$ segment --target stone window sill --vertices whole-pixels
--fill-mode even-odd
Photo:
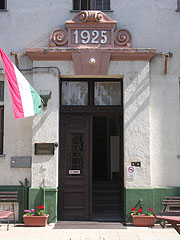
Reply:
[[[70,10],[70,12],[74,12],[74,13],[82,11],[91,11],[89,10]],[[100,10],[98,11],[106,12],[113,12],[113,10]],[[93,11],[97,11],[98,10],[91,10]]]
[[[0,158],[3,157],[5,157],[5,154],[0,154]]]

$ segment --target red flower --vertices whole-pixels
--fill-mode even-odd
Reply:
[[[38,206],[35,208],[40,209],[40,207]]]
[[[132,211],[134,212],[135,211],[135,207],[132,207]]]
[[[138,211],[138,213],[141,213],[142,211],[141,207]]]
[[[40,209],[44,209],[44,206],[42,205],[41,204]]]
[[[150,209],[148,210],[153,212],[154,210],[152,208],[148,208]]]

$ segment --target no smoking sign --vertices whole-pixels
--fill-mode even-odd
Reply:
[[[135,168],[132,166],[128,166],[127,169],[127,178],[134,178],[135,176]]]

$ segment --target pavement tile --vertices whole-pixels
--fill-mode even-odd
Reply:
[[[167,228],[163,229],[155,226],[154,228],[140,227],[131,227],[129,226],[125,229],[54,229],[52,224],[44,228],[32,227],[24,227],[24,225],[19,225],[15,226],[11,224],[8,232],[5,224],[0,227],[0,240],[176,240],[180,238],[179,234],[172,228]]]
[[[175,240],[180,239],[179,236],[179,234],[173,229],[155,229],[151,230],[153,231],[158,240]]]
[[[149,227],[140,228],[136,227],[138,228],[134,228],[134,231],[136,235],[139,240],[149,240],[153,239],[154,240],[158,240],[158,239],[152,230],[152,229],[147,228]]]
[[[121,230],[117,231],[119,238],[119,240],[139,240],[134,230],[133,232],[131,228],[131,230],[127,229],[128,230]]]
[[[63,236],[62,234],[61,240],[77,240],[81,239],[81,231],[83,230],[79,229],[64,229],[63,232]],[[61,230],[62,232],[62,229],[60,229],[56,231],[59,232]]]
[[[112,230],[106,230],[108,229],[104,230],[100,230],[100,236],[102,240],[119,240],[119,236],[117,230],[116,229]]]
[[[98,229],[82,229],[81,236],[80,240],[100,240],[100,236],[99,231]]]

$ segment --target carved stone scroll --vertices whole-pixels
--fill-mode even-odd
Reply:
[[[74,16],[73,18],[68,21],[65,22],[68,23],[74,23],[91,22],[95,22],[93,23],[102,22],[117,23],[116,21],[112,19],[104,13],[100,11],[91,11],[93,10],[89,11],[88,10],[86,11],[82,11]]]
[[[51,33],[50,40],[50,47],[62,46],[66,45],[68,40],[67,35],[67,34],[66,30],[59,28],[57,29],[56,29]]]
[[[103,18],[102,12],[96,11],[84,11],[82,12],[81,12],[79,17],[80,21],[85,22],[100,22]]]
[[[129,49],[132,45],[132,38],[131,34],[128,30],[124,29],[118,29],[115,33],[115,39],[114,37],[115,43],[115,44],[121,47],[129,47]]]

